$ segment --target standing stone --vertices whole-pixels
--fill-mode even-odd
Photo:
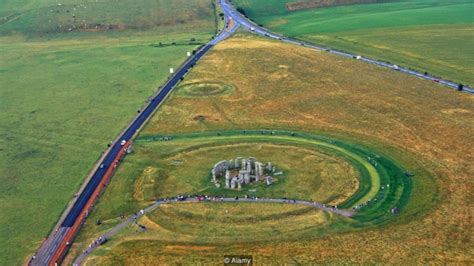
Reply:
[[[225,182],[225,186],[226,188],[230,188],[230,184],[231,180],[230,182],[231,179],[229,171],[226,171]]]
[[[254,157],[250,157],[249,159],[250,169],[248,169],[248,170],[250,174],[254,174],[255,168],[256,159]]]
[[[245,172],[244,175],[244,182],[245,184],[249,184],[250,182],[250,176],[249,172]]]
[[[217,177],[216,176],[215,169],[214,167],[211,171],[212,175],[212,180],[214,183],[217,182]]]
[[[271,176],[267,176],[266,179],[266,183],[268,186],[272,184],[272,177]]]

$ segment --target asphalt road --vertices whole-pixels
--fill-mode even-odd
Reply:
[[[197,197],[191,197],[181,200],[176,197],[168,199],[158,200],[152,205],[144,209],[139,211],[125,219],[125,220],[102,235],[89,245],[87,249],[82,252],[76,259],[73,264],[75,266],[81,265],[88,256],[103,243],[102,240],[110,238],[128,225],[135,222],[144,215],[152,211],[161,205],[165,204],[188,203],[197,203],[204,202],[223,203],[227,202],[235,203],[239,202],[256,203],[273,203],[297,205],[303,205],[323,210],[346,217],[350,217],[355,214],[355,212],[346,210],[341,210],[331,206],[327,206],[321,203],[300,200],[286,199],[260,198],[226,198],[212,197],[212,196],[200,201]]]
[[[139,113],[105,155],[100,163],[104,167],[99,167],[93,174],[89,181],[77,198],[72,207],[67,210],[67,214],[57,229],[53,231],[34,256],[30,262],[31,265],[53,265],[56,263],[55,258],[59,257],[58,261],[60,262],[65,251],[63,246],[69,246],[76,232],[70,231],[79,226],[83,222],[81,215],[87,216],[88,209],[86,208],[97,191],[103,189],[98,186],[103,182],[107,172],[116,167],[119,153],[123,150],[122,141],[128,143],[137,132],[144,124],[157,108],[166,98],[173,89],[193,66],[197,62],[216,44],[232,35],[238,27],[237,23],[231,27],[227,27],[211,41],[199,50],[185,62],[183,66],[171,77],[158,94],[154,96],[147,106]],[[227,13],[225,16],[226,20],[231,17]]]
[[[244,28],[259,35],[284,42],[307,47],[318,50],[324,51],[341,56],[358,60],[371,64],[391,69],[426,80],[432,81],[457,90],[459,85],[459,84],[448,80],[418,72],[404,67],[394,65],[387,62],[360,56],[351,53],[317,45],[310,43],[290,38],[277,34],[271,32],[263,27],[258,26],[257,24],[251,21],[240,13],[226,0],[222,0],[221,6],[226,13],[231,15],[234,20]],[[465,85],[462,91],[469,93],[474,93],[474,89]]]

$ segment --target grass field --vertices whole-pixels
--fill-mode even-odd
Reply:
[[[276,204],[181,204],[173,206],[163,206],[138,222],[148,228],[146,232],[137,232],[136,226],[130,226],[123,235],[127,235],[126,241],[114,242],[114,250],[121,250],[103,257],[91,258],[85,265],[150,263],[144,257],[140,262],[129,256],[128,249],[138,250],[145,245],[153,245],[154,251],[157,244],[161,246],[161,241],[176,240],[174,245],[163,246],[163,251],[158,251],[155,258],[161,262],[165,261],[172,264],[181,263],[209,263],[216,264],[222,260],[221,255],[222,249],[230,251],[236,245],[241,247],[246,245],[257,246],[258,242],[279,241],[283,239],[294,239],[304,234],[328,234],[331,230],[330,223],[341,222],[342,218],[311,208],[298,206],[288,206]],[[276,218],[279,222],[275,223]]]
[[[222,260],[222,254],[247,247],[253,247],[254,251],[263,248],[259,241],[265,242],[273,238],[274,243],[288,238],[292,239],[304,233],[321,234],[326,234],[330,232],[328,221],[339,221],[344,219],[314,209],[303,207],[273,204],[181,204],[174,206],[163,206],[138,222],[148,228],[146,232],[137,232],[136,227],[131,225],[122,235],[126,235],[126,241],[114,242],[113,250],[119,250],[119,252],[91,258],[85,265],[138,264],[150,264],[150,260],[157,264],[203,263],[208,264],[219,264]],[[128,257],[130,249],[147,251],[141,254],[140,260],[133,256]],[[162,256],[148,257],[148,251],[153,251]],[[273,221],[277,216],[281,220],[277,227]],[[178,240],[172,244],[165,244],[170,239]],[[233,238],[236,242],[228,241]],[[182,221],[176,224],[177,220]],[[156,241],[158,239],[165,241]]]
[[[157,199],[182,194],[190,195],[195,194],[218,195],[229,197],[242,197],[246,195],[262,197],[304,199],[334,205],[348,209],[357,206],[358,212],[351,220],[325,219],[323,228],[309,228],[303,225],[301,230],[284,231],[286,235],[278,237],[284,240],[311,239],[333,233],[346,231],[386,223],[394,218],[390,213],[390,209],[394,207],[404,210],[411,190],[411,183],[405,175],[404,171],[388,159],[355,146],[337,142],[331,139],[310,134],[280,131],[274,133],[258,131],[225,131],[197,134],[179,134],[173,136],[173,141],[160,141],[163,136],[148,136],[139,138],[135,143],[136,154],[129,156],[123,168],[128,169],[118,173],[102,198],[100,204],[92,213],[74,246],[68,261],[78,252],[86,247],[95,236],[117,223],[120,215],[133,212]],[[277,176],[277,181],[268,187],[255,184],[245,186],[239,191],[216,187],[210,182],[209,169],[215,162],[221,160],[223,156],[254,156],[273,160],[274,165],[280,167],[277,171],[283,170],[284,174]],[[183,221],[175,226],[168,222],[163,222],[162,226],[175,228],[174,242],[191,241],[187,236],[197,234],[203,237],[194,238],[195,244],[212,243],[214,237],[228,243],[230,236],[215,234],[208,240],[204,239],[208,231],[192,228],[185,228],[188,223],[194,224],[194,221]],[[255,235],[263,234],[268,237],[252,242],[266,242],[277,237],[269,235],[268,231],[256,229]],[[160,239],[170,237],[168,233],[159,232]],[[292,213],[299,221],[308,217],[296,217],[305,213]],[[259,215],[253,214],[255,220],[268,219]],[[378,163],[374,166],[367,158],[371,157]],[[250,235],[243,242],[251,242]],[[130,241],[130,237],[126,237],[120,241]],[[103,223],[99,226],[94,223],[99,220]],[[183,235],[182,230],[192,232]]]
[[[0,166],[0,203],[2,214],[0,218],[0,260],[2,265],[18,265],[37,248],[56,222],[59,216],[109,142],[114,139],[134,116],[136,112],[168,77],[170,67],[177,68],[186,57],[186,52],[191,51],[211,38],[214,33],[214,13],[208,0],[187,1],[173,1],[172,5],[167,1],[61,1],[63,6],[58,6],[56,1],[2,1],[0,3],[0,16],[7,19],[0,23],[0,143],[1,149]],[[92,30],[78,29],[71,31],[54,30],[52,25],[64,19],[65,14],[71,14],[76,7],[76,19],[83,18],[90,24],[122,24],[130,27]],[[58,9],[60,13],[50,12]]]
[[[471,48],[474,44],[474,23],[472,15],[474,11],[473,1],[463,0],[448,1],[438,0],[398,1],[389,3],[369,4],[364,4],[326,8],[310,9],[292,12],[285,9],[285,4],[293,0],[273,0],[269,1],[249,0],[234,0],[233,3],[244,10],[247,15],[255,21],[276,32],[289,36],[375,58],[410,67],[422,72],[426,72],[467,84],[474,84],[474,53]]]
[[[72,0],[60,1],[41,0],[39,1],[27,1],[16,3],[8,1],[0,13],[3,18],[0,28],[0,35],[13,35],[20,34],[27,37],[45,39],[54,38],[75,37],[87,35],[113,35],[127,33],[134,35],[145,31],[174,33],[177,26],[181,32],[197,29],[206,29],[206,32],[215,32],[214,15],[210,0],[175,0],[172,5],[168,0],[153,1],[149,0],[93,1],[76,1]]]
[[[136,236],[132,227],[95,253],[94,261],[110,265],[120,263],[142,263],[155,260],[186,263],[221,263],[222,255],[227,253],[252,254],[258,263],[373,263],[382,261],[388,263],[469,263],[473,261],[469,231],[472,226],[469,210],[466,206],[472,196],[472,156],[470,151],[474,145],[473,130],[474,96],[446,89],[438,85],[374,66],[297,46],[283,44],[245,35],[239,35],[215,47],[193,70],[186,78],[181,88],[185,88],[186,84],[213,83],[228,84],[234,88],[231,94],[191,97],[181,94],[178,88],[148,124],[140,138],[144,140],[159,135],[175,135],[179,132],[200,132],[251,129],[284,130],[315,133],[333,137],[343,143],[355,143],[401,166],[413,175],[409,199],[401,213],[390,222],[368,228],[355,226],[354,231],[326,236],[309,235],[296,240],[280,238],[278,242],[222,245],[203,244],[196,241],[173,241],[172,237],[165,240],[156,237]],[[108,199],[120,199],[109,214],[128,209],[135,211],[145,205],[133,199],[133,193],[122,193],[135,185],[135,180],[150,164],[147,158],[158,151],[145,148],[147,144],[137,141],[136,154],[127,158],[92,215],[106,213],[112,205]],[[77,243],[83,243],[119,222],[115,217],[100,228],[94,228],[94,221],[88,221]],[[387,168],[385,175],[390,176],[394,173]],[[82,250],[78,244],[76,252]]]

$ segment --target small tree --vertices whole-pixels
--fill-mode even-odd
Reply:
[[[242,8],[241,7],[237,7],[236,11],[237,9],[237,11],[245,16],[246,16],[245,10]]]

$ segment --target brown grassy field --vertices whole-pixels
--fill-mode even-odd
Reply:
[[[284,44],[244,35],[239,35],[214,48],[186,78],[184,83],[226,83],[235,89],[229,94],[189,97],[174,93],[148,124],[142,135],[161,133],[188,132],[221,129],[238,129],[263,128],[296,130],[326,134],[358,143],[389,156],[414,173],[412,195],[405,214],[390,224],[364,230],[315,238],[302,238],[298,241],[288,240],[284,241],[226,245],[210,244],[203,245],[195,242],[177,242],[184,248],[176,248],[177,243],[171,239],[126,241],[110,249],[98,251],[100,262],[106,265],[125,263],[133,264],[188,263],[221,263],[223,254],[253,254],[256,263],[371,263],[381,262],[401,264],[408,263],[473,263],[472,224],[473,175],[474,171],[472,150],[474,146],[474,96],[458,92],[396,72],[301,47]],[[196,121],[197,115],[205,118]]]
[[[130,225],[122,234],[127,236],[119,241],[114,241],[106,248],[114,250],[113,254],[108,254],[104,256],[91,256],[85,265],[121,264],[135,265],[140,264],[155,264],[146,257],[138,259],[129,253],[129,249],[138,250],[149,244],[153,245],[153,250],[157,251],[156,264],[199,263],[214,263],[223,261],[218,254],[226,249],[230,252],[235,244],[240,247],[252,245],[256,242],[267,241],[278,241],[282,239],[296,239],[306,234],[320,234],[328,229],[331,220],[343,219],[330,214],[310,207],[276,204],[259,204],[245,203],[241,204],[227,203],[216,204],[208,203],[204,204],[188,204],[166,205],[162,206],[150,214],[140,219],[138,223],[147,227],[145,232],[140,231],[136,225]],[[163,245],[158,244],[160,250],[156,249],[157,239],[166,242],[172,239],[175,244]],[[186,243],[195,243],[192,246]]]

